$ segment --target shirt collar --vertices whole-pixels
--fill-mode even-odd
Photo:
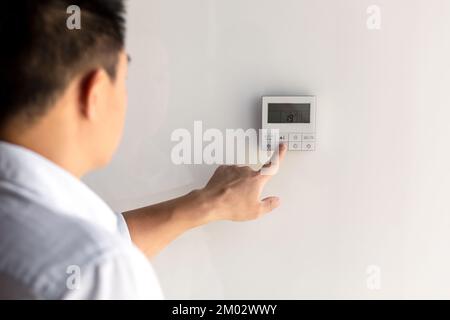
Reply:
[[[30,150],[20,146],[0,141],[0,181],[4,180],[28,192],[36,200],[58,213],[74,216],[98,225],[112,232],[117,231],[117,218],[107,204],[102,200],[80,180],[67,171],[40,155]]]

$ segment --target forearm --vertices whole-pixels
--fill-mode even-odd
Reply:
[[[193,228],[200,226],[209,222],[211,216],[212,206],[208,197],[204,196],[202,191],[196,190],[178,198],[166,201],[161,203],[123,213],[125,219],[133,242],[149,257],[153,257],[171,242],[186,231]]]

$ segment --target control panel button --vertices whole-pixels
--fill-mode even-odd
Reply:
[[[273,140],[278,138],[279,136],[280,135],[273,132],[268,131],[268,132],[261,133],[263,134],[261,135],[263,140]]]
[[[276,150],[276,149],[279,144],[272,142],[274,141],[267,140],[269,141],[264,141],[261,145],[261,149],[265,151],[271,151]]]
[[[275,150],[277,146],[278,146],[280,142],[279,137],[278,135],[263,135],[263,137],[261,140],[261,148],[262,150],[271,151]]]
[[[302,140],[303,142],[308,141],[315,141],[315,134],[313,133],[303,133],[302,136]]]
[[[289,135],[285,133],[280,133],[279,136],[279,141],[282,142],[287,142],[289,139]]]
[[[302,135],[301,133],[289,133],[289,141],[301,141]]]
[[[291,141],[289,143],[288,150],[301,150],[301,142]]]
[[[315,149],[315,142],[307,141],[303,142],[302,141],[301,150],[304,151],[314,151]]]

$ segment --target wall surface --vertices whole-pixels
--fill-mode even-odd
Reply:
[[[259,100],[261,95],[308,94],[317,96],[317,151],[309,153],[289,152],[281,172],[268,183],[265,194],[280,195],[282,204],[275,212],[256,222],[243,223],[219,222],[190,231],[169,246],[153,263],[167,298],[450,298],[450,0],[131,0],[128,12],[128,50],[132,57],[129,73],[129,110],[123,142],[110,166],[84,179],[118,212],[177,196],[204,185],[216,166],[200,165],[174,165],[169,155],[174,144],[169,138],[175,128],[193,129],[194,120],[202,120],[204,128],[260,128]],[[376,4],[381,10],[381,30],[369,30],[367,8]]]

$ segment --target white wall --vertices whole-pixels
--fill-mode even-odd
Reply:
[[[318,146],[314,153],[289,152],[281,172],[268,184],[265,194],[281,195],[282,207],[260,221],[238,224],[221,222],[193,230],[176,241],[153,262],[167,298],[450,298],[450,0],[131,0],[129,8],[128,49],[133,59],[129,75],[129,110],[125,135],[117,156],[109,167],[85,179],[116,210],[128,209],[176,196],[203,185],[215,167],[205,165],[175,166],[170,162],[171,132],[180,126],[192,130],[194,120],[202,120],[206,128],[259,128],[259,96],[271,94],[312,94],[318,97]],[[367,6],[378,4],[382,14],[381,31],[371,31],[366,28]],[[372,264],[381,269],[381,290],[368,290],[366,270]]]

